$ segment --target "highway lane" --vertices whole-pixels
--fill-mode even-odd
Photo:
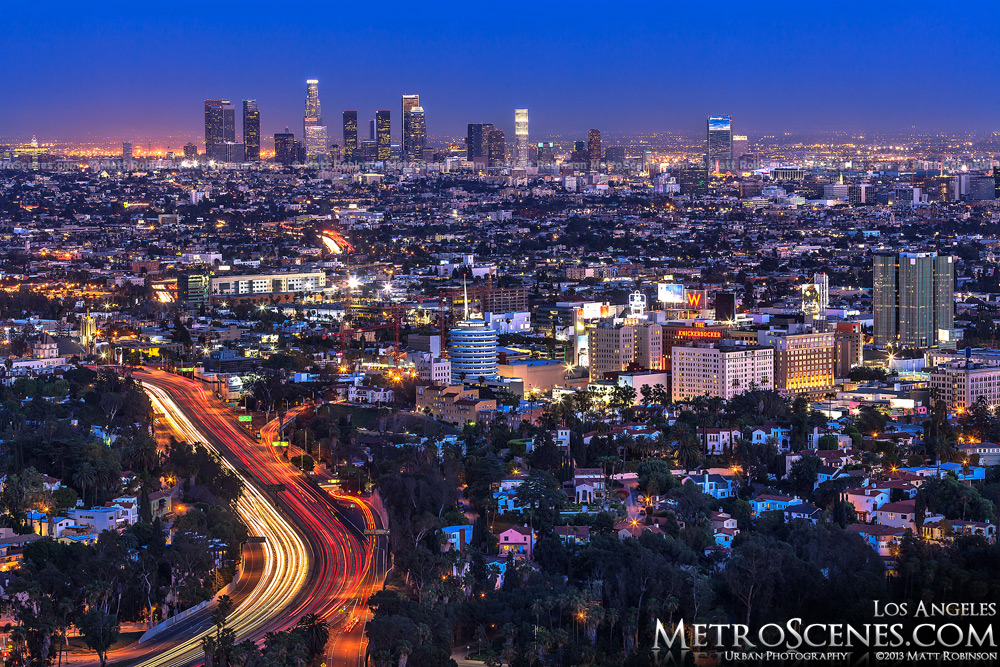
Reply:
[[[261,624],[258,632],[288,629],[304,614],[316,613],[331,623],[331,640],[326,661],[328,665],[358,665],[364,650],[360,641],[350,651],[333,651],[341,635],[355,633],[367,614],[366,600],[381,582],[381,570],[375,559],[375,540],[366,536],[341,518],[336,499],[317,487],[306,475],[294,469],[278,456],[270,443],[277,424],[265,428],[259,442],[238,425],[236,414],[217,400],[203,384],[154,369],[135,372],[137,379],[169,396],[186,418],[198,426],[197,431],[230,457],[232,463],[270,489],[282,484],[283,490],[271,492],[278,505],[303,533],[312,558],[305,587],[298,596],[288,596],[289,604],[279,616]],[[376,526],[369,509],[359,497],[354,501],[362,512],[363,528]]]
[[[284,619],[283,611],[290,600],[299,595],[305,584],[309,565],[309,552],[302,537],[294,527],[254,485],[247,480],[244,493],[237,504],[237,511],[248,527],[251,534],[264,537],[263,551],[264,565],[254,577],[258,583],[250,592],[237,598],[238,603],[229,617],[228,624],[237,634],[238,641],[259,638],[276,617]],[[149,657],[138,663],[144,667],[178,667],[200,661],[203,657],[200,642],[210,629],[211,623],[205,619],[193,625],[171,630],[162,639],[157,638]],[[203,443],[212,448],[211,441],[204,432],[196,428],[167,392],[153,384],[144,384],[154,408],[164,416],[172,430],[184,440]],[[171,646],[166,645],[170,637],[178,637]],[[227,466],[236,470],[224,457],[220,457]]]

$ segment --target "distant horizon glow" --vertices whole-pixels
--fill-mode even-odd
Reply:
[[[741,3],[707,17],[702,6],[674,6],[650,15],[625,10],[613,15],[589,3],[576,4],[572,13],[548,5],[514,12],[487,4],[444,3],[415,17],[411,6],[387,0],[375,11],[359,5],[320,6],[296,13],[263,2],[197,4],[181,0],[166,7],[144,7],[116,0],[93,7],[58,1],[7,4],[1,11],[8,36],[0,45],[5,99],[0,105],[0,137],[74,142],[132,140],[138,145],[179,148],[187,141],[203,144],[203,99],[258,100],[263,141],[287,127],[300,136],[307,79],[317,78],[330,143],[342,143],[341,110],[357,110],[362,137],[376,109],[391,109],[393,143],[400,141],[400,99],[405,92],[420,94],[430,136],[440,139],[464,137],[466,122],[492,122],[513,138],[515,108],[530,109],[530,137],[580,136],[593,126],[609,136],[661,132],[698,136],[710,115],[733,115],[732,131],[754,140],[764,135],[842,130],[849,133],[954,132],[985,133],[1000,129],[1000,72],[974,64],[996,62],[1000,49],[1000,28],[994,20],[969,21],[968,16],[990,16],[992,4],[967,2],[961,12],[921,11],[922,3],[891,2],[829,8],[795,5],[795,12]]]

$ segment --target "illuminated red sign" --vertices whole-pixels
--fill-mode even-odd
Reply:
[[[702,300],[703,292],[688,292],[686,295],[688,306],[693,309],[700,309]]]
[[[693,329],[691,330],[680,330],[675,333],[680,337],[693,338],[704,338],[721,339],[721,332],[716,330],[697,330]]]

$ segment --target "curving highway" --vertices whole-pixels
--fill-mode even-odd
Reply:
[[[134,375],[160,404],[164,413],[193,440],[207,443],[245,477],[253,477],[282,512],[276,512],[254,485],[248,485],[247,497],[260,504],[248,513],[251,529],[266,537],[274,562],[253,605],[243,601],[233,615],[233,623],[239,622],[238,637],[257,639],[267,632],[287,629],[303,615],[316,613],[332,625],[325,664],[358,666],[364,662],[363,630],[368,613],[366,604],[369,596],[382,585],[385,565],[378,538],[365,536],[363,531],[382,527],[380,518],[362,498],[343,496],[335,499],[277,455],[270,443],[278,426],[273,423],[264,429],[259,442],[238,425],[236,415],[210,393],[202,383],[157,370],[138,370]],[[191,644],[198,646],[201,634],[177,645],[168,653],[141,663],[145,667],[179,666],[194,661]]]

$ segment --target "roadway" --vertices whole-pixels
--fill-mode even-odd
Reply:
[[[213,448],[242,475],[256,481],[247,486],[249,497],[268,496],[272,502],[263,501],[282,520],[270,516],[251,525],[251,531],[266,536],[268,548],[279,538],[264,531],[294,524],[293,537],[281,536],[295,554],[276,549],[276,560],[285,564],[284,569],[271,571],[262,576],[268,594],[254,604],[244,603],[235,611],[252,617],[244,621],[241,616],[232,621],[241,623],[237,637],[259,639],[265,632],[286,630],[305,614],[316,613],[331,624],[331,636],[325,661],[329,667],[363,665],[364,649],[364,625],[368,617],[367,600],[381,585],[385,572],[384,537],[366,537],[363,530],[383,527],[381,514],[372,511],[365,499],[351,496],[333,497],[319,487],[312,478],[294,469],[276,453],[271,443],[278,428],[274,422],[263,429],[260,441],[253,437],[237,422],[237,415],[220,401],[201,383],[159,370],[135,370],[134,375],[162,405],[165,413],[191,429],[186,438],[205,443]],[[178,657],[160,657],[141,663],[145,667],[174,667],[191,662],[178,662]],[[200,636],[190,641],[200,643]]]

